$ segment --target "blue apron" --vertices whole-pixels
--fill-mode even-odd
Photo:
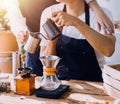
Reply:
[[[95,53],[93,48],[88,42],[86,39],[76,39],[68,37],[62,34],[58,41],[56,48],[57,54],[61,59],[57,67],[58,71],[58,73],[57,75],[59,79],[65,80],[74,79],[83,80],[94,81],[98,81],[102,82],[103,81],[102,76],[102,72],[99,66]],[[85,2],[85,12],[86,22],[89,26],[89,8]]]
[[[27,67],[31,67],[32,69],[32,74],[36,74],[38,76],[42,76],[43,74],[43,66],[40,60],[39,59],[39,54],[40,48],[39,46],[35,54],[27,53],[26,56],[26,65]]]

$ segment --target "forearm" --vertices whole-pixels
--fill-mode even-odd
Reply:
[[[88,4],[91,9],[95,12],[102,11],[101,8],[96,1],[97,0],[91,0]]]
[[[98,16],[99,16],[100,13],[102,17],[103,14],[104,16],[105,14],[99,5],[96,1],[97,0],[93,0],[89,3],[89,7],[93,10],[97,17]]]
[[[95,14],[97,20],[97,24],[96,22],[98,30],[99,30],[100,32],[101,28],[103,28],[105,32],[110,33],[114,33],[114,27],[111,19],[106,15],[102,9],[98,4],[96,1],[97,0],[92,0],[92,1],[88,3],[89,7],[92,9]]]
[[[56,44],[54,42],[50,41],[48,41],[47,46],[41,46],[40,56],[42,56],[55,55],[56,53]]]
[[[89,26],[80,20],[78,19],[79,20],[75,21],[75,25],[74,26],[79,30],[81,34],[83,34],[86,39],[91,45],[93,48],[102,54],[106,56],[111,56],[113,54],[115,46],[115,37],[114,36],[109,34],[110,35],[103,35],[89,27]]]

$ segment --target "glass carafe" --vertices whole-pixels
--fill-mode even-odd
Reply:
[[[40,59],[43,65],[43,75],[40,83],[40,87],[45,90],[53,90],[57,89],[60,85],[61,84],[56,75],[56,66],[58,63],[60,59],[58,56],[50,55],[52,56],[44,56],[40,57]]]

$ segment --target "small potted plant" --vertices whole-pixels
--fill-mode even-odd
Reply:
[[[7,13],[6,9],[0,9],[0,30],[9,30],[10,29],[8,25],[8,20],[9,19],[5,18],[6,13]]]
[[[8,20],[9,19],[5,18],[6,13],[7,13],[6,9],[4,9],[0,8],[0,57],[3,56],[1,57],[7,56],[11,56],[11,53],[6,53],[12,51],[17,51],[18,49],[18,47],[16,39],[12,32],[10,31],[10,27],[8,25]]]
[[[8,25],[9,20],[6,18],[5,17],[5,16],[7,12],[5,9],[0,8],[0,66],[1,72],[10,73],[12,72],[12,61],[9,59],[12,59],[12,52],[16,51],[18,50],[18,46],[15,35],[10,31],[10,27]]]

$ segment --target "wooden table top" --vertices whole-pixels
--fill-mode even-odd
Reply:
[[[36,97],[35,95],[27,96],[23,95],[19,95],[12,93],[14,92],[6,93],[0,93],[0,104],[104,104],[104,102],[108,101],[113,102],[115,99],[109,96],[104,92],[103,83],[97,82],[93,82],[77,80],[71,80],[69,81],[61,81],[63,84],[70,85],[70,90],[63,95],[58,99],[52,99]],[[39,78],[36,78],[36,88],[40,85],[38,85],[39,83]],[[97,103],[94,102],[99,102]]]

